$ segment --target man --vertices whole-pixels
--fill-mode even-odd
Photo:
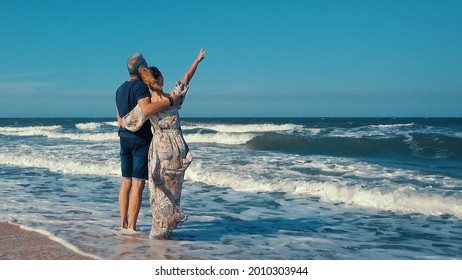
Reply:
[[[144,189],[145,182],[148,178],[148,153],[150,144],[152,137],[151,128],[149,122],[145,122],[141,129],[135,132],[131,132],[119,126],[121,168],[122,174],[121,186],[119,192],[119,204],[121,223],[122,228],[136,230],[136,224],[142,201],[142,193]],[[117,117],[124,116],[129,112],[138,104],[145,116],[157,113],[169,107],[182,102],[184,96],[172,94],[169,98],[158,99],[155,103],[151,103],[151,96],[148,88],[140,78],[138,71],[139,67],[147,67],[147,63],[142,54],[136,52],[128,59],[127,66],[130,78],[119,87],[116,93],[116,97]]]

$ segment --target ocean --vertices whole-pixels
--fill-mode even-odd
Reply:
[[[187,171],[182,196],[182,207],[190,219],[177,229],[170,240],[148,240],[151,216],[146,187],[136,233],[121,229],[119,225],[118,192],[120,176],[117,124],[112,118],[0,119],[0,221],[8,221],[45,234],[78,252],[101,259],[228,259],[349,260],[462,259],[462,118],[182,118],[183,133],[193,155],[193,162]]]

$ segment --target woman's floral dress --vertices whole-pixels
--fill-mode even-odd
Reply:
[[[151,231],[149,236],[150,238],[161,239],[170,237],[172,230],[176,228],[180,223],[185,221],[187,217],[180,209],[180,203],[182,187],[185,172],[191,163],[192,157],[188,147],[183,137],[178,112],[181,106],[173,106],[153,116],[149,117],[153,132],[153,137],[150,148],[149,155],[149,184],[150,196],[149,200],[151,205],[153,218]],[[131,131],[135,131],[139,129],[147,118],[143,115],[138,104],[132,111],[122,118],[126,128]],[[174,94],[186,94],[188,87],[179,80],[173,90]]]

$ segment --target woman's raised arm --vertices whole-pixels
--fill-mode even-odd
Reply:
[[[187,85],[188,85],[190,81],[194,75],[199,63],[205,58],[205,54],[208,52],[202,48],[201,49],[199,53],[199,54],[193,63],[184,76],[182,80],[183,83]]]

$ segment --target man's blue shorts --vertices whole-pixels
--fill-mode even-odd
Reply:
[[[146,180],[148,179],[148,156],[150,141],[145,140],[136,138],[120,137],[120,151],[121,165],[122,177],[127,178],[143,179]]]

